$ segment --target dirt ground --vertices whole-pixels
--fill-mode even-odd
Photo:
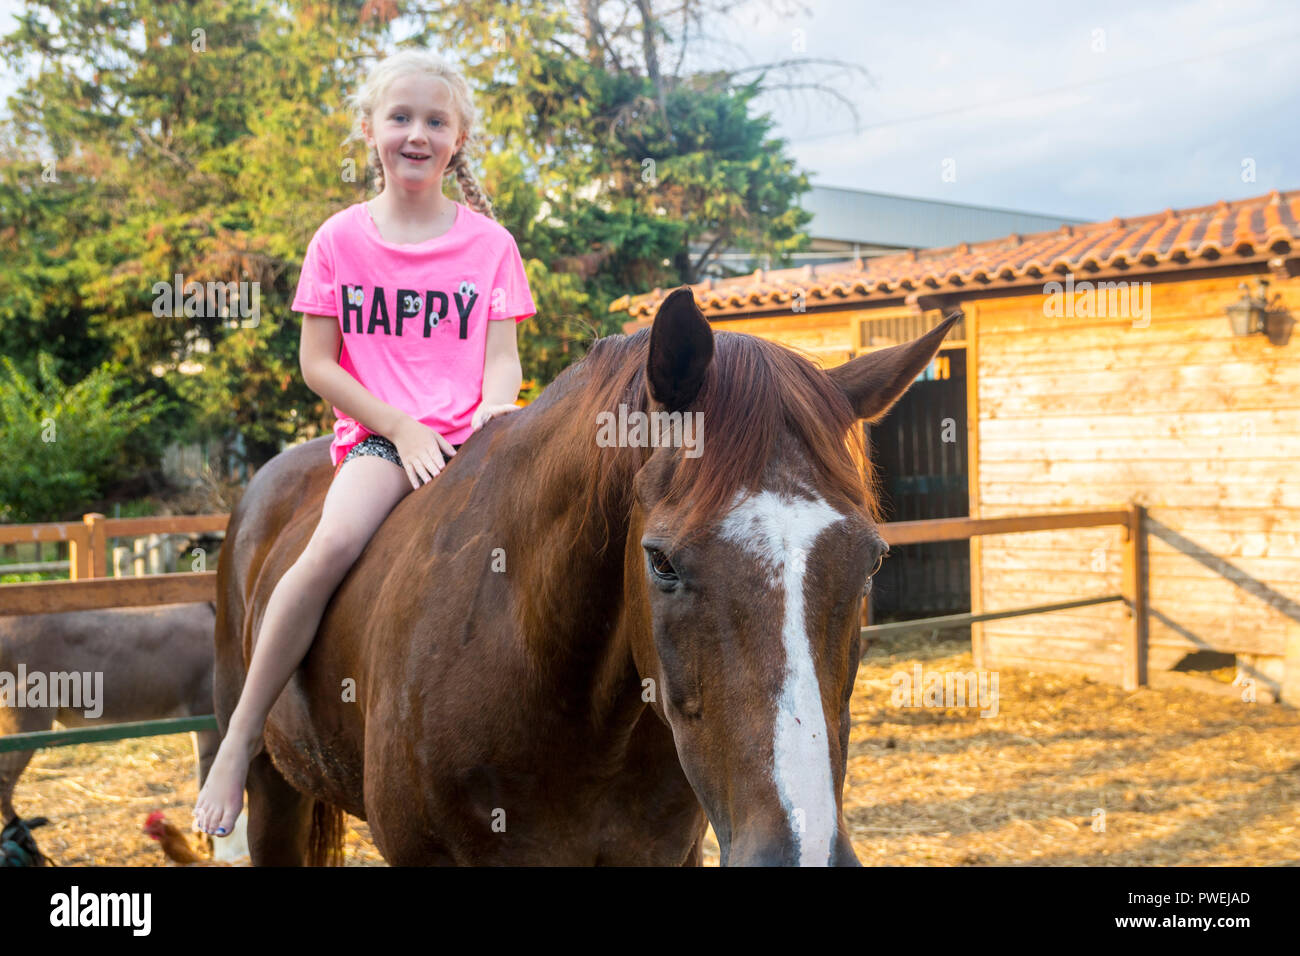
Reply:
[[[1300,865],[1300,712],[1288,707],[1213,696],[1194,690],[1145,688],[1131,693],[1081,677],[1006,670],[999,672],[997,715],[981,718],[979,707],[901,707],[892,702],[897,674],[972,671],[969,642],[917,639],[871,650],[858,672],[844,810],[859,859],[866,865]],[[21,814],[52,819],[35,833],[42,849],[61,865],[164,865],[162,853],[140,830],[148,812],[162,809],[172,823],[186,828],[197,791],[190,737],[176,735],[41,751],[21,779],[14,798]],[[363,821],[348,817],[346,866],[384,865]],[[710,830],[705,864],[717,865],[719,855]]]

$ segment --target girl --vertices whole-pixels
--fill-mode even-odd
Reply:
[[[516,346],[516,324],[536,313],[519,253],[511,234],[498,224],[466,161],[475,144],[476,113],[465,78],[439,56],[411,49],[391,56],[378,65],[351,101],[355,125],[346,143],[364,137],[381,192],[372,202],[355,204],[327,219],[309,242],[292,310],[304,313],[299,359],[307,385],[333,405],[337,420],[330,452],[335,471],[315,532],[301,556],[277,584],[269,599],[241,695],[194,810],[194,828],[221,837],[230,833],[242,807],[245,778],[270,709],[309,648],[329,598],[383,520],[406,493],[437,476],[467,437],[492,418],[512,411],[523,378]],[[451,169],[467,206],[442,195],[443,174]]]

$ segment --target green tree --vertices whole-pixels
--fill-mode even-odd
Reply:
[[[36,381],[24,376],[7,356],[0,357],[5,374],[0,380],[0,462],[0,521],[24,523],[78,518],[85,502],[100,498],[110,484],[155,460],[161,451],[156,437],[145,427],[164,409],[164,400],[148,393],[123,399],[114,396],[120,371],[107,363],[70,387],[64,385],[55,373],[56,359],[47,353],[38,354]]]
[[[769,73],[740,84],[728,70],[676,77],[659,66],[665,26],[646,0],[620,3],[418,4],[405,8],[408,16],[426,16],[432,37],[452,37],[480,99],[493,146],[486,161],[489,194],[501,198],[524,251],[549,267],[536,278],[541,322],[534,331],[529,368],[545,383],[582,353],[592,337],[620,332],[625,317],[608,313],[609,304],[626,293],[701,281],[705,276],[729,274],[718,253],[733,246],[780,264],[808,241],[799,230],[811,217],[797,205],[798,195],[810,187],[783,152],[784,143],[769,136],[771,121],[750,111]],[[612,31],[600,17],[625,26]]]
[[[61,2],[30,4],[17,29],[0,43],[0,53],[12,66],[39,52],[44,65],[11,100],[15,144],[0,172],[16,201],[0,200],[0,235],[7,271],[27,279],[0,299],[0,330],[10,355],[29,368],[36,348],[52,348],[64,359],[79,355],[81,371],[106,358],[117,363],[129,391],[157,391],[171,400],[162,430],[172,438],[243,435],[253,461],[260,464],[330,414],[297,374],[298,323],[288,310],[302,253],[314,229],[335,209],[360,197],[332,160],[349,123],[340,110],[342,87],[357,72],[347,48],[359,43],[378,53],[385,25],[351,4],[313,5],[291,9],[259,1],[91,5]],[[209,307],[196,314],[155,313],[156,285],[180,274],[186,283],[257,283],[261,317],[254,323],[230,319]],[[185,371],[196,359],[203,367],[197,375]]]
[[[0,41],[0,56],[15,70],[37,54],[42,64],[9,102],[12,119],[0,140],[0,338],[17,368],[33,375],[41,349],[56,355],[66,384],[111,361],[125,395],[157,394],[167,401],[156,425],[166,438],[242,437],[255,465],[288,443],[329,428],[332,412],[302,381],[298,366],[299,318],[289,311],[306,242],[328,215],[368,196],[364,149],[341,145],[352,123],[342,99],[397,42],[436,48],[461,64],[475,89],[489,143],[479,173],[498,216],[519,242],[540,314],[521,328],[520,352],[533,397],[595,337],[622,330],[608,305],[622,294],[726,273],[717,252],[732,245],[780,263],[805,240],[796,196],[806,187],[754,103],[772,84],[770,70],[682,72],[688,26],[709,12],[699,3],[682,8],[683,33],[673,36],[647,0],[574,5],[551,0],[395,4],[392,0],[275,4],[257,0],[96,3],[29,1],[14,31]],[[255,323],[235,321],[209,306],[194,314],[155,313],[156,286],[179,274],[188,282],[258,283],[261,314]]]

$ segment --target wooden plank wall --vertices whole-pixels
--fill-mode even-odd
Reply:
[[[1284,347],[1273,346],[1262,336],[1233,338],[1223,309],[1241,296],[1237,276],[1151,283],[1151,322],[1145,327],[1129,318],[1046,317],[1041,295],[979,300],[977,305],[975,390],[978,396],[972,496],[980,517],[1113,508],[1136,502],[1149,508],[1150,628],[1149,674],[1166,671],[1195,650],[1231,652],[1271,691],[1284,682],[1300,691],[1300,673],[1283,674],[1287,647],[1300,648],[1300,324]],[[973,605],[987,611],[1121,590],[1121,536],[1118,528],[992,536],[981,539],[972,569]],[[1108,605],[982,625],[983,666],[1046,666],[1119,683],[1124,608]],[[1270,283],[1278,308],[1300,322],[1300,278]]]
[[[852,337],[854,330],[847,312],[824,312],[813,313],[788,311],[777,313],[763,313],[750,318],[719,319],[709,322],[714,330],[743,332],[771,340],[806,353],[824,368],[841,364],[852,356],[854,345]]]

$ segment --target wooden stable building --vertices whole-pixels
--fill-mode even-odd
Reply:
[[[759,335],[798,349],[826,367],[921,334],[958,306],[965,315],[932,365],[887,417],[869,430],[890,522],[966,515],[985,518],[1145,507],[1146,608],[1142,668],[1151,684],[1181,682],[1170,673],[1236,664],[1264,699],[1300,702],[1300,336],[1292,331],[1300,300],[1300,190],[1233,202],[969,244],[711,281],[694,287],[697,303],[715,328]],[[1122,590],[1121,528],[1099,527],[1000,535],[895,549],[872,590],[876,616],[904,619],[970,610],[976,613],[1078,599]],[[1125,604],[1114,603],[972,625],[977,668],[1022,667],[1078,672],[1119,684],[1124,635],[1134,627]],[[667,290],[621,298],[611,309],[628,312],[627,332],[650,323]]]

